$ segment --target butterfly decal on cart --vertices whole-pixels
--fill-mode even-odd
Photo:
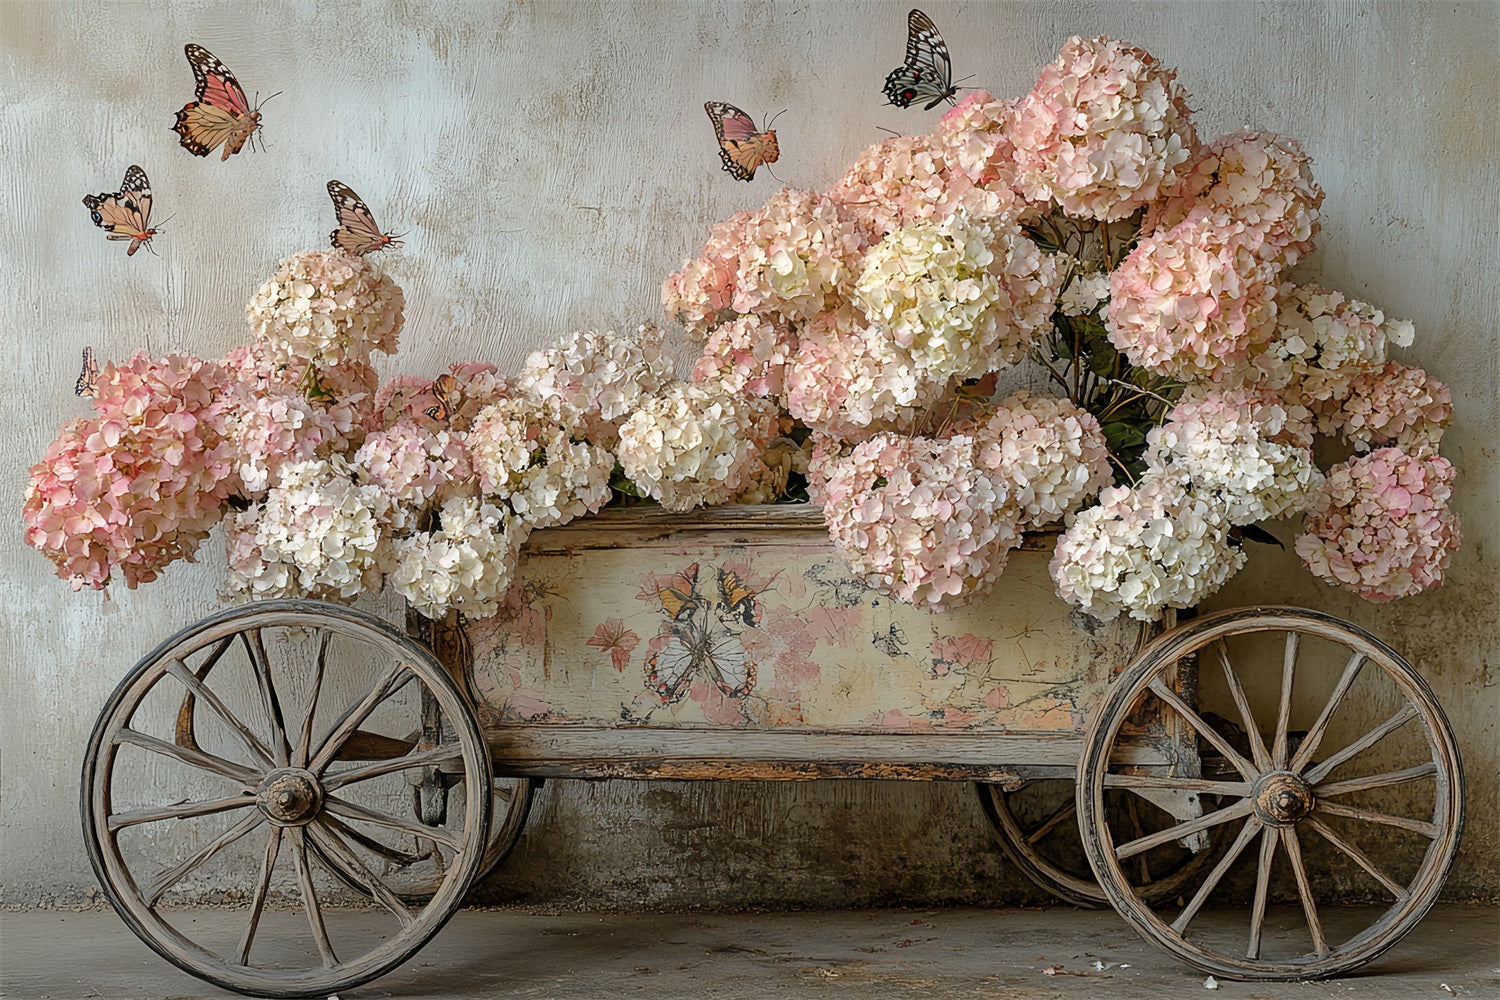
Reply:
[[[743,698],[756,686],[756,669],[739,638],[744,630],[759,623],[758,595],[766,588],[754,589],[737,571],[725,566],[718,569],[707,593],[699,591],[700,564],[695,562],[680,572],[653,580],[653,587],[666,617],[657,635],[656,650],[645,660],[646,681],[663,705],[674,704],[687,695],[696,679],[706,679],[728,698]]]
[[[374,251],[400,246],[400,237],[384,233],[374,220],[370,210],[358,195],[347,185],[337,180],[330,180],[327,184],[327,189],[334,206],[338,227],[330,233],[331,245],[352,255],[361,256]]]
[[[189,42],[184,50],[195,79],[195,99],[177,112],[173,130],[179,133],[181,145],[196,156],[206,156],[222,144],[221,162],[240,151],[262,125],[259,105],[252,108],[241,85],[225,65],[203,47]]]
[[[913,8],[908,14],[908,37],[904,64],[888,73],[883,89],[889,103],[901,108],[925,101],[925,111],[946,100],[952,105],[958,89],[951,80],[951,61],[946,44],[932,20],[921,10]]]
[[[112,241],[129,241],[127,256],[134,255],[143,245],[149,248],[149,241],[160,231],[150,226],[152,194],[148,178],[140,166],[131,165],[126,172],[119,192],[85,196],[82,201],[90,211],[91,218],[95,225],[106,230],[106,239]]]
[[[713,125],[724,170],[737,180],[750,181],[759,167],[776,162],[779,157],[779,146],[775,131],[769,128],[770,121],[764,130],[759,130],[748,114],[733,105],[723,102],[710,101],[705,103],[704,108]]]

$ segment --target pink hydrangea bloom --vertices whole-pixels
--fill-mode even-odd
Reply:
[[[1034,528],[1060,519],[1112,481],[1108,448],[1096,417],[1067,400],[1018,392],[994,407],[989,417],[966,431],[973,436],[977,465],[983,473],[1007,485],[1010,503],[1023,529]]]
[[[1349,380],[1347,394],[1339,401],[1328,401],[1318,405],[1319,429],[1325,433],[1338,433],[1361,449],[1390,445],[1408,453],[1430,452],[1435,450],[1453,414],[1451,392],[1446,384],[1432,377],[1421,368],[1390,362],[1381,368],[1363,371]]]
[[[1020,527],[1001,482],[981,472],[975,460],[974,439],[962,434],[939,440],[883,432],[841,453],[836,444],[824,441],[814,451],[809,474],[837,552],[868,584],[914,606],[951,607],[988,592],[1020,538]]]
[[[58,575],[80,587],[104,588],[117,571],[130,589],[155,579],[164,566],[179,558],[189,558],[221,514],[223,502],[238,485],[225,430],[229,407],[223,388],[225,372],[215,364],[176,354],[153,362],[143,352],[124,364],[106,366],[96,386],[95,419],[73,421],[49,448],[43,461],[32,467],[23,512],[26,539],[56,564]]]
[[[434,431],[412,420],[402,420],[389,427],[368,435],[353,456],[353,462],[361,482],[372,484],[384,492],[388,500],[388,525],[399,532],[413,529],[423,509],[450,484],[467,479],[472,475],[471,463],[461,435],[445,429]]]
[[[970,182],[988,191],[1003,192],[1015,187],[1017,170],[1015,152],[1011,137],[1019,101],[993,99],[986,90],[977,89],[970,92],[942,117],[933,138],[950,169],[960,171]]]
[[[1012,135],[1018,172],[1017,188],[1030,200],[1059,202],[1069,214],[1106,221],[1122,220],[1174,188],[1197,142],[1185,93],[1175,82],[1175,73],[1143,50],[1102,36],[1093,40],[1072,37],[1017,107]]]
[[[1458,519],[1449,509],[1454,473],[1452,464],[1438,455],[1411,455],[1394,448],[1384,448],[1353,458],[1331,469],[1295,543],[1295,550],[1315,577],[1356,592],[1367,600],[1379,603],[1414,594],[1440,584],[1460,537]]]
[[[775,318],[752,314],[721,324],[709,332],[702,352],[692,369],[695,382],[715,385],[724,392],[776,398],[781,396],[785,387],[786,365],[797,344],[797,339],[788,324]]]
[[[1172,196],[1150,205],[1141,229],[1146,233],[1174,227],[1196,208],[1206,209],[1210,214],[1241,223],[1260,238],[1257,254],[1266,260],[1274,259],[1289,267],[1311,250],[1318,227],[1318,211],[1324,192],[1313,180],[1310,159],[1295,140],[1269,133],[1246,130],[1226,135],[1200,149],[1186,168],[1181,185]]]
[[[1245,364],[1253,352],[1270,341],[1275,332],[1277,264],[1260,260],[1254,251],[1260,239],[1241,225],[1197,209],[1173,229],[1144,238],[1111,275],[1107,327],[1111,341],[1137,366],[1184,380],[1222,378],[1225,372]]]

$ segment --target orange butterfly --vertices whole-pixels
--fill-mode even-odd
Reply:
[[[741,618],[747,627],[753,627],[758,623],[755,606],[755,598],[769,586],[769,582],[759,590],[753,589],[744,582],[734,570],[722,567],[718,570],[719,586],[724,608],[729,612]]]
[[[84,196],[83,203],[89,208],[93,223],[107,231],[107,239],[113,241],[130,241],[126,256],[133,255],[142,245],[146,245],[158,231],[149,227],[152,194],[147,177],[139,166],[133,165],[128,168],[120,192]]]
[[[206,156],[222,143],[224,147],[221,161],[240,151],[261,124],[259,106],[252,109],[240,84],[224,64],[201,46],[189,42],[184,50],[195,77],[195,101],[184,106],[177,114],[173,130],[179,133],[181,145],[196,156]]]
[[[452,375],[444,373],[433,382],[431,389],[438,403],[425,411],[428,417],[446,424],[450,423],[458,408],[458,382]]]
[[[685,618],[702,605],[702,601],[696,593],[696,585],[699,568],[699,564],[695,562],[680,573],[656,581],[657,594],[664,610],[673,620]]]
[[[367,206],[351,188],[337,180],[330,180],[327,184],[327,189],[335,208],[339,228],[330,233],[330,240],[332,245],[353,255],[362,256],[373,251],[401,245],[399,239],[381,231]]]
[[[84,346],[82,356],[83,361],[81,372],[75,384],[75,395],[86,398],[93,398],[97,396],[97,388],[100,372],[91,346]]]
[[[763,131],[756,129],[754,121],[745,112],[727,102],[705,102],[704,108],[714,127],[719,146],[723,169],[739,180],[750,181],[758,167],[775,162],[779,157],[779,148],[775,132],[768,128]]]

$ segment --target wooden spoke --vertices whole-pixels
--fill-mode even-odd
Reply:
[[[306,768],[316,774],[320,774],[334,758],[344,741],[355,732],[381,702],[396,693],[414,678],[405,663],[397,662],[362,701],[352,706],[343,714]]]
[[[1196,732],[1214,746],[1241,774],[1248,782],[1254,782],[1259,776],[1255,767],[1240,754],[1190,706],[1158,677],[1148,687],[1192,726]]]
[[[333,774],[326,775],[322,783],[325,790],[330,792],[350,784],[387,774],[445,762],[462,760],[462,749],[455,744],[446,744],[432,749],[388,760],[377,761]]]
[[[213,814],[256,805],[256,799],[247,792],[232,796],[218,799],[139,809],[115,814],[109,817],[107,827],[112,831],[135,825],[173,819],[182,819]]]
[[[1400,828],[1419,834],[1430,839],[1436,839],[1442,831],[1433,823],[1320,800],[1316,804],[1316,811],[1352,819]]]
[[[1437,774],[1438,768],[1434,762],[1430,762],[1399,770],[1349,779],[1317,786],[1315,792],[1320,797],[1326,797],[1342,795],[1409,782]]]
[[[338,960],[330,942],[322,916],[321,907],[312,878],[311,869],[307,855],[307,840],[306,827],[296,828],[292,838],[293,858],[300,889],[312,933],[319,951],[323,966],[330,969],[338,966]]]
[[[185,697],[179,709],[174,737],[178,744],[194,749],[198,749],[195,738],[193,714],[196,698],[190,691]],[[195,671],[195,677],[202,681],[218,662],[233,642],[233,635],[219,641],[211,652]]]
[[[305,768],[311,751],[312,733],[325,670],[327,652],[332,635],[330,631],[320,630],[319,646],[314,668],[314,675],[310,689],[304,717],[292,760],[293,766]]]
[[[1287,854],[1293,872],[1305,918],[1312,940],[1315,952],[1319,958],[1329,955],[1329,948],[1325,938],[1300,850],[1300,842],[1294,827],[1281,827],[1279,833],[1281,842]]]
[[[1283,651],[1283,662],[1280,695],[1272,751],[1273,768],[1277,770],[1285,769],[1288,759],[1288,736],[1294,675],[1300,637],[1300,633],[1290,629],[1285,635]]]
[[[1138,789],[1159,789],[1183,791],[1195,791],[1230,797],[1245,797],[1251,793],[1252,785],[1248,782],[1234,782],[1182,777],[1154,775],[1106,774],[1102,782],[1106,788]]]
[[[1400,710],[1359,739],[1318,764],[1307,772],[1304,777],[1311,784],[1316,784],[1340,765],[1372,746],[1387,735],[1417,716],[1418,712],[1415,706],[1409,703]]]
[[[145,902],[153,907],[164,893],[223,849],[261,824],[265,817],[257,810],[252,812],[209,844],[192,856],[173,868],[161,874],[142,895]]]
[[[1252,814],[1248,816],[1239,834],[1224,855],[1207,875],[1203,883],[1170,926],[1179,934],[1185,933],[1187,927],[1225,875],[1261,828],[1258,818]]]
[[[249,768],[203,751],[182,747],[131,729],[122,729],[113,736],[113,743],[133,745],[154,753],[173,758],[191,766],[214,773],[238,783],[247,790],[258,784],[259,775]]]
[[[339,838],[339,829],[349,829],[336,820],[326,817],[315,821],[307,827],[311,837],[320,849],[338,861],[349,874],[374,898],[394,914],[403,927],[411,924],[415,918],[413,912],[394,895],[384,882],[372,873],[369,869]]]
[[[1232,698],[1240,713],[1242,726],[1246,733],[1255,767],[1263,772],[1272,769],[1272,758],[1265,745],[1247,697],[1230,661],[1225,643],[1221,639],[1215,645],[1221,667]]]
[[[1313,816],[1305,818],[1306,825],[1355,862],[1368,874],[1378,882],[1399,901],[1405,901],[1410,895],[1407,889],[1379,869],[1357,846],[1341,837],[1337,832]]]
[[[1253,898],[1249,936],[1246,953],[1246,957],[1251,960],[1258,960],[1260,956],[1262,933],[1266,908],[1268,899],[1270,874],[1276,846],[1279,838],[1274,828],[1267,827],[1262,830],[1262,839],[1257,868],[1256,884]]]
[[[1253,810],[1253,802],[1247,797],[1222,809],[1208,813],[1186,822],[1128,842],[1115,848],[1115,857],[1121,860],[1168,842],[1183,838],[1193,833],[1249,815]]]
[[[366,822],[376,826],[407,833],[413,836],[431,839],[451,850],[458,851],[462,845],[445,830],[439,827],[429,827],[418,822],[402,819],[359,806],[329,794],[324,800],[324,806],[327,811],[344,818]]]
[[[166,660],[164,666],[168,673],[183,683],[191,692],[208,705],[241,741],[254,757],[267,767],[274,766],[271,753],[253,732],[228,709],[214,692],[189,669],[179,657]]]
[[[279,852],[284,829],[273,825],[270,829],[270,833],[260,875],[251,901],[250,914],[246,928],[242,936],[237,952],[237,962],[241,965],[247,965],[253,941],[264,906],[274,868]]]
[[[1027,835],[1026,840],[1027,844],[1035,844],[1048,834],[1066,819],[1074,815],[1076,811],[1076,800],[1071,796],[1034,830]]]
[[[1327,727],[1366,660],[1363,652],[1355,651],[1351,656],[1339,680],[1322,711],[1288,765],[1288,770],[1299,771],[1311,760],[1326,732]]]
[[[277,767],[287,767],[290,760],[290,746],[288,741],[282,708],[273,680],[260,629],[253,629],[238,633],[251,661],[266,714],[269,720],[272,734],[271,749],[274,762]]]

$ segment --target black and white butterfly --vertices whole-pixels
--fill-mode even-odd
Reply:
[[[908,14],[908,34],[905,63],[888,74],[883,90],[891,104],[903,108],[926,100],[925,110],[930,110],[945,100],[952,104],[958,89],[952,84],[951,61],[946,44],[932,20],[921,10],[913,8]]]

